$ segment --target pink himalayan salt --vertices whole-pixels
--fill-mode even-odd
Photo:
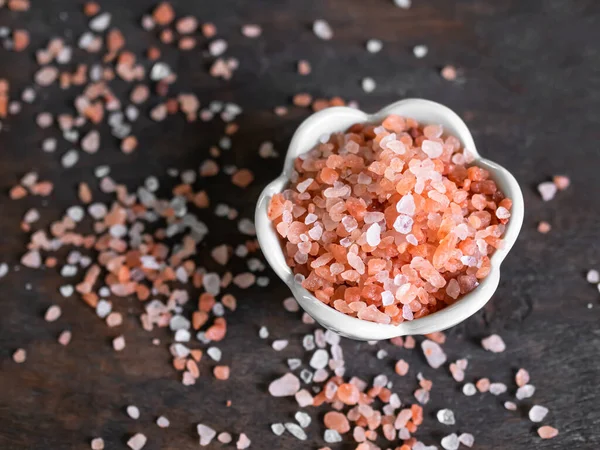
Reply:
[[[530,420],[535,423],[537,423],[541,422],[545,418],[549,411],[548,408],[538,405],[534,405],[529,411],[528,415]]]
[[[249,448],[251,443],[250,439],[249,439],[245,433],[241,433],[238,440],[236,444],[236,448],[239,450],[243,450]]]
[[[445,363],[447,358],[446,355],[439,344],[427,339],[422,342],[421,347],[429,365],[434,368],[438,368]]]
[[[556,186],[558,190],[566,190],[570,185],[570,181],[569,177],[562,175],[558,175],[553,177],[553,181]]]
[[[145,435],[141,433],[138,433],[133,436],[127,441],[127,445],[133,450],[141,450],[145,445],[147,441],[147,439]]]
[[[559,432],[558,431],[557,429],[550,426],[542,426],[537,431],[539,436],[543,439],[551,439],[557,436]]]
[[[530,377],[529,372],[522,368],[517,371],[517,372],[515,376],[515,381],[517,385],[519,388],[524,386],[530,381]]]
[[[504,197],[486,170],[475,166],[468,167],[459,139],[444,135],[443,127],[436,125],[420,126],[415,120],[391,115],[378,125],[355,124],[345,133],[335,133],[295,161],[293,180],[289,188],[271,198],[268,216],[283,239],[284,253],[299,282],[320,300],[343,313],[374,322],[397,324],[436,312],[477,287],[480,280],[491,272],[490,255],[502,245],[501,238],[510,215],[512,202]]]
[[[294,374],[288,373],[273,381],[269,386],[269,392],[272,396],[276,397],[293,396],[299,391],[300,387],[300,381]]]
[[[499,335],[493,334],[486,338],[481,341],[483,348],[488,351],[495,353],[499,353],[505,351],[506,347],[505,343]]]

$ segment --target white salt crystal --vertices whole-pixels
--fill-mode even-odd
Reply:
[[[297,421],[302,428],[305,428],[309,426],[311,422],[311,416],[305,412],[299,411],[294,416]]]
[[[222,356],[222,353],[220,349],[216,347],[208,347],[207,352],[208,356],[215,361],[220,361]]]
[[[217,434],[215,430],[208,426],[203,424],[197,424],[197,432],[200,437],[200,445],[205,446],[209,445],[216,435]]]
[[[441,441],[441,446],[446,450],[457,450],[459,446],[459,442],[458,437],[455,433],[453,433],[449,435],[444,437]]]
[[[474,438],[472,434],[468,433],[462,433],[458,438],[459,442],[468,447],[472,447],[474,443]]]
[[[454,425],[455,423],[455,417],[453,411],[449,409],[442,409],[437,412],[437,418],[439,422],[445,425]]]
[[[369,39],[366,44],[366,48],[369,53],[377,53],[382,50],[383,45],[381,41],[377,39]]]
[[[413,49],[413,53],[415,57],[419,59],[423,58],[427,55],[428,51],[428,47],[424,45],[416,45]]]
[[[102,32],[106,30],[110,24],[111,20],[111,13],[102,13],[93,18],[89,23],[89,27],[94,31],[98,32]]]
[[[280,351],[284,349],[288,346],[288,340],[274,340],[272,344],[272,348],[276,351]]]
[[[552,200],[557,192],[557,188],[555,184],[552,182],[543,182],[538,185],[538,191],[544,201],[548,201]]]
[[[409,216],[413,216],[416,208],[413,196],[410,194],[406,194],[400,199],[396,205],[396,209],[398,213],[404,214]]]
[[[429,140],[424,140],[421,146],[423,152],[427,154],[431,158],[438,158],[443,152],[443,147],[441,143]]]
[[[472,396],[476,394],[477,390],[474,384],[472,383],[466,383],[463,387],[463,394],[467,396]]]
[[[269,392],[272,396],[276,397],[293,396],[300,388],[300,380],[294,374],[288,373],[270,383],[269,388]]]
[[[535,423],[537,423],[541,422],[545,418],[549,411],[548,408],[538,405],[534,405],[529,411],[528,415],[530,420]]]
[[[499,395],[506,392],[507,390],[507,386],[503,383],[491,383],[489,388],[489,392],[494,395]]]
[[[342,441],[342,438],[339,432],[335,430],[329,429],[327,429],[324,433],[324,441],[327,443],[337,443]]]
[[[323,349],[319,349],[314,352],[311,358],[309,364],[312,368],[317,369],[322,369],[326,367],[329,360],[329,355],[327,351]]]
[[[493,334],[486,338],[481,341],[482,347],[486,350],[495,353],[499,353],[505,351],[506,347],[505,343],[499,335]]]
[[[596,284],[600,282],[600,273],[596,270],[591,269],[587,273],[586,278],[589,283]]]
[[[330,26],[327,21],[320,19],[314,21],[313,26],[313,31],[316,36],[321,39],[326,40],[330,40],[333,36],[333,32]]]
[[[131,419],[137,420],[140,416],[140,413],[139,408],[133,405],[131,405],[127,407],[127,413]]]
[[[414,222],[412,217],[402,214],[400,214],[396,219],[393,224],[393,228],[400,233],[404,234],[408,234],[411,230]]]
[[[403,9],[408,9],[411,7],[412,1],[413,0],[393,0],[394,4],[398,7],[402,8]]]
[[[363,91],[367,93],[370,93],[374,91],[376,87],[376,83],[374,79],[369,77],[364,77],[361,83],[361,84]]]
[[[376,247],[381,241],[381,230],[380,226],[376,223],[374,223],[367,229],[366,234],[366,239],[367,243],[369,246]]]
[[[287,423],[284,425],[286,430],[295,437],[300,440],[306,440],[307,436],[304,430],[298,425],[294,423]]]
[[[284,425],[280,423],[276,423],[271,425],[271,429],[274,434],[278,436],[282,435],[284,433],[285,429]]]
[[[526,384],[525,386],[521,386],[517,391],[515,395],[516,398],[517,396],[517,400],[524,400],[524,399],[532,397],[535,392],[535,388],[536,387],[531,384]]]

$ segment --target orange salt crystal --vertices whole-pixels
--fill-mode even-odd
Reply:
[[[350,429],[350,425],[345,415],[341,413],[332,411],[325,414],[324,419],[324,423],[326,428],[335,430],[342,434],[348,432]]]
[[[162,2],[154,9],[152,17],[157,24],[163,26],[170,24],[174,20],[175,16],[175,12],[170,4],[166,2]]]
[[[338,399],[343,403],[347,405],[354,405],[358,402],[359,398],[359,392],[357,387],[352,384],[346,383],[340,385],[336,393]]]
[[[219,380],[225,380],[229,379],[230,374],[230,370],[229,366],[223,365],[218,365],[220,366],[215,366],[213,370],[214,376]]]
[[[553,181],[558,190],[564,190],[568,188],[570,184],[570,178],[566,176],[560,175],[558,175],[553,177]]]
[[[246,169],[240,169],[233,175],[231,180],[233,184],[242,188],[246,188],[254,179],[254,175],[250,170]]]
[[[29,33],[25,30],[13,30],[13,46],[14,50],[18,52],[26,49],[29,44],[30,39],[29,38]]]
[[[207,38],[211,38],[215,36],[217,32],[216,26],[214,24],[210,23],[206,23],[202,25],[202,34]]]
[[[87,2],[84,6],[84,14],[89,17],[93,16],[99,13],[100,9],[100,6],[95,2]]]
[[[449,81],[452,81],[456,80],[457,76],[457,71],[455,67],[450,65],[448,65],[443,68],[441,72],[441,76],[445,79]]]
[[[293,104],[296,106],[303,107],[309,107],[312,101],[312,97],[310,94],[304,93],[299,93],[294,96],[292,100]]]
[[[28,194],[26,189],[22,186],[18,185],[10,189],[9,195],[11,199],[15,200],[23,198]]]
[[[546,234],[551,231],[551,225],[547,222],[543,221],[538,223],[537,231],[543,234]]]

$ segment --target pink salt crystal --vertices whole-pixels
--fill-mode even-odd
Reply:
[[[229,249],[227,245],[223,244],[214,248],[211,252],[211,255],[215,261],[219,264],[224,265],[226,265],[229,259]]]
[[[410,194],[408,194],[403,196],[397,204],[396,207],[397,212],[409,216],[413,216],[415,212],[415,206],[414,197]]]
[[[236,444],[236,448],[239,450],[243,450],[249,448],[251,443],[250,439],[247,437],[245,433],[241,433],[238,440]]]
[[[569,177],[561,175],[558,175],[553,177],[553,181],[556,186],[558,190],[566,190],[570,185],[570,181]]]
[[[505,351],[506,347],[505,343],[499,335],[493,334],[486,338],[481,341],[482,346],[485,350],[490,351],[494,353],[499,353]]]
[[[272,396],[277,397],[292,396],[296,394],[300,388],[300,381],[294,374],[288,373],[270,383],[269,388],[269,392]]]
[[[145,445],[147,441],[147,439],[145,435],[141,433],[138,433],[133,436],[127,441],[127,445],[133,450],[141,450]]]
[[[507,387],[505,384],[501,383],[491,383],[489,387],[489,392],[494,395],[499,395],[506,392],[507,391]]]
[[[283,304],[285,310],[289,312],[298,312],[299,310],[299,306],[296,300],[292,297],[287,297],[289,298],[284,299]]]
[[[511,217],[511,213],[504,207],[498,207],[496,211],[496,217],[503,220],[503,219],[507,219]]]
[[[507,400],[504,404],[505,409],[512,411],[513,411],[517,410],[517,406],[514,402],[508,401]]]
[[[242,26],[242,34],[246,37],[251,38],[255,38],[260,36],[262,32],[262,28],[258,25],[252,24],[247,24]]]
[[[451,298],[456,299],[457,299],[460,294],[460,287],[457,281],[454,278],[449,281],[447,286],[446,288],[446,292]]]
[[[375,305],[369,305],[368,307],[361,309],[358,313],[358,318],[364,320],[385,324],[389,324],[391,322],[391,318],[387,315],[379,311]]]
[[[541,426],[537,431],[539,436],[543,439],[551,439],[557,436],[559,432],[558,431],[557,429],[550,426]]]
[[[443,145],[438,142],[428,140],[424,140],[421,147],[424,153],[431,158],[438,158],[443,152]]]
[[[13,353],[12,358],[14,362],[20,364],[26,361],[27,353],[25,349],[19,348]]]
[[[161,428],[167,428],[170,426],[170,422],[166,417],[162,416],[159,416],[156,421],[157,425]]]
[[[398,360],[395,366],[395,371],[398,375],[403,376],[405,376],[408,372],[409,368],[409,364],[405,361],[403,359],[399,359],[401,360]]]
[[[32,250],[22,256],[21,260],[21,264],[22,264],[27,267],[32,268],[39,268],[41,264],[41,257],[39,251],[35,250]]]
[[[458,438],[459,442],[466,446],[470,448],[473,446],[474,442],[474,438],[472,434],[468,433],[462,433],[462,434],[458,436]]]
[[[413,320],[414,318],[413,312],[412,311],[408,304],[406,304],[403,306],[402,313],[403,318],[409,321]]]
[[[547,234],[551,229],[551,225],[547,222],[543,221],[538,223],[537,231],[543,234]]]
[[[227,444],[231,443],[233,439],[230,433],[225,432],[221,432],[217,437],[217,439],[220,443]]]
[[[113,345],[113,349],[116,351],[121,351],[126,347],[124,335],[123,337],[122,335],[113,339],[112,343]]]
[[[208,426],[203,424],[197,424],[197,432],[200,438],[200,442],[199,442],[201,446],[205,446],[209,445],[216,435],[217,434],[215,430]]]
[[[522,368],[517,371],[517,372],[515,376],[515,381],[517,385],[519,388],[524,386],[530,381],[530,377],[529,373],[524,369]]]
[[[233,283],[237,286],[243,289],[247,288],[251,286],[255,283],[256,279],[255,275],[251,273],[243,273],[236,275],[233,279]]]
[[[272,344],[272,348],[276,351],[280,351],[286,348],[288,344],[288,340],[275,340]]]
[[[538,185],[538,191],[544,201],[549,201],[553,199],[557,191],[557,189],[556,185],[552,182],[543,182]]]
[[[104,441],[102,438],[95,438],[91,440],[91,444],[90,445],[92,450],[104,450],[105,446]]]
[[[57,305],[51,305],[47,310],[45,314],[45,320],[48,322],[53,322],[57,320],[61,315],[61,308]]]
[[[445,363],[447,359],[446,355],[440,346],[436,343],[427,339],[422,342],[421,347],[429,365],[435,369],[439,368],[439,367]]]
[[[295,398],[297,402],[300,407],[304,407],[309,406],[313,404],[313,397],[306,389],[302,389],[295,394]],[[315,381],[318,381],[316,380],[312,379]]]
[[[403,214],[400,214],[396,219],[393,224],[393,228],[400,233],[404,234],[408,234],[412,230],[413,222],[413,218]]]
[[[66,346],[70,343],[72,335],[70,331],[69,330],[65,330],[60,333],[60,334],[58,338],[58,341],[61,345]]]

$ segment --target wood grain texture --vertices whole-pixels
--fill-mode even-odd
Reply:
[[[166,60],[179,68],[178,86],[197,94],[204,104],[215,99],[238,102],[244,109],[233,150],[224,157],[227,163],[253,169],[258,177],[244,192],[232,186],[224,176],[210,182],[213,204],[223,200],[251,218],[257,193],[280,171],[281,159],[262,160],[255,154],[260,143],[269,139],[283,153],[295,128],[309,112],[293,108],[287,118],[275,118],[271,110],[299,91],[358,100],[370,112],[404,96],[434,99],[467,116],[481,154],[511,169],[523,187],[526,205],[525,226],[515,248],[505,262],[498,292],[485,310],[448,332],[447,352],[450,360],[469,357],[468,381],[484,376],[510,384],[518,367],[527,367],[538,392],[515,413],[501,407],[508,396],[463,396],[455,382],[441,369],[436,372],[427,367],[419,351],[347,341],[343,345],[350,373],[367,377],[384,372],[395,381],[395,389],[405,402],[411,402],[418,369],[435,382],[426,422],[417,435],[427,443],[436,443],[452,430],[436,422],[435,412],[444,406],[456,411],[458,431],[473,432],[478,449],[596,449],[600,447],[598,291],[584,281],[585,270],[600,266],[600,176],[600,131],[600,3],[595,0],[415,0],[411,11],[393,7],[391,0],[294,0],[194,2],[174,0],[177,12],[215,23],[241,65],[230,83],[212,79],[198,49],[187,56],[165,48]],[[314,420],[304,444],[287,435],[279,438],[270,433],[269,423],[290,420],[297,409],[293,400],[270,398],[266,393],[268,382],[286,370],[285,358],[301,355],[300,337],[312,329],[281,308],[281,300],[290,294],[275,278],[267,289],[255,288],[238,295],[240,308],[230,316],[228,338],[220,345],[235,374],[227,383],[212,378],[210,362],[202,361],[200,383],[184,388],[169,363],[167,331],[144,332],[137,319],[138,301],[122,300],[117,309],[128,314],[121,331],[109,330],[84,304],[57,293],[63,281],[54,270],[36,271],[21,269],[0,280],[0,449],[88,449],[91,437],[103,436],[109,449],[125,448],[128,437],[141,430],[150,438],[145,449],[198,449],[195,425],[202,421],[221,431],[246,432],[257,449],[315,449],[323,445],[320,420]],[[101,154],[82,158],[76,169],[62,170],[57,155],[42,154],[39,142],[52,133],[33,126],[34,115],[50,107],[53,112],[67,111],[67,94],[51,88],[34,104],[6,122],[0,138],[0,260],[16,266],[28,238],[17,225],[28,207],[39,207],[45,225],[76,201],[75,187],[81,179],[93,183],[93,167],[110,163],[113,177],[134,187],[152,173],[167,185],[166,167],[197,168],[222,130],[213,124],[186,124],[181,117],[157,124],[143,118],[136,126],[141,142],[139,151],[129,156],[119,153],[116,141],[106,134]],[[85,27],[79,0],[34,1],[31,11],[19,14],[0,9],[0,25],[31,30],[33,49],[55,35],[78,36]],[[158,42],[140,29],[139,18],[155,4],[149,0],[104,0],[100,2],[137,50]],[[11,203],[5,193],[29,169],[56,183],[57,189],[48,202],[35,198]],[[36,65],[31,53],[17,54],[1,50],[0,76],[8,78],[14,93],[31,84]],[[199,262],[209,264],[207,254],[213,244],[243,241],[232,224],[206,214],[211,232]],[[540,441],[527,417],[527,407],[534,402],[551,408],[547,422],[561,430],[556,440]],[[535,191],[536,184],[559,172],[572,175],[573,186],[550,203],[543,203]],[[256,336],[259,327],[266,324],[275,338],[291,337],[290,347],[278,354]],[[482,351],[478,340],[495,331],[506,340],[508,350],[499,356]],[[327,18],[335,32],[333,41],[317,41],[309,27],[315,18]],[[464,69],[465,83],[451,84],[440,78],[438,69],[448,62]],[[265,31],[257,41],[244,38],[238,30],[243,23],[259,23]],[[52,325],[43,322],[43,312],[52,302],[63,306],[63,317]],[[393,372],[394,361],[401,357],[411,363],[411,376],[401,380]],[[312,62],[313,74],[302,78],[295,73],[295,62],[302,57]],[[377,55],[368,54],[363,47],[368,38],[382,39],[385,48]],[[114,353],[109,340],[122,331],[128,344],[122,353]],[[74,341],[65,349],[55,342],[60,330],[72,329]],[[359,82],[367,75],[378,81],[375,93],[365,96]],[[430,54],[420,61],[412,56],[411,47],[423,43],[429,46]],[[27,348],[28,360],[20,366],[10,358],[17,347]],[[126,417],[125,407],[135,403],[143,414],[137,422]],[[545,237],[534,230],[539,220],[548,220],[554,228]],[[172,426],[164,431],[153,423],[160,414],[169,417]],[[382,362],[374,357],[378,348],[386,349],[390,356]],[[163,339],[159,347],[150,344],[154,336]],[[355,448],[348,441],[334,448]]]

